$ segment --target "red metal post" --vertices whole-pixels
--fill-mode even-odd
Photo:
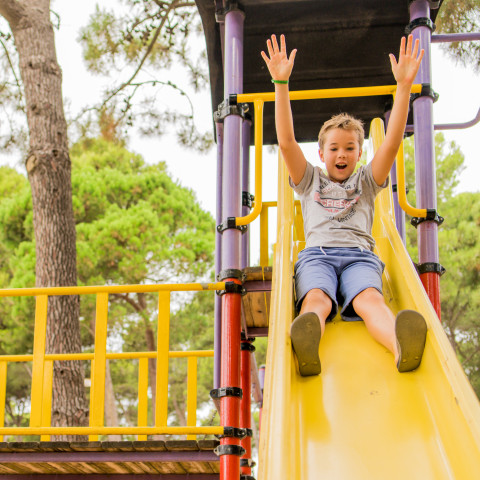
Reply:
[[[441,318],[441,313],[440,290],[440,274],[432,272],[420,274],[420,278],[430,300],[440,320]]]
[[[240,388],[240,348],[241,326],[241,293],[225,293],[222,297],[222,332],[221,355],[222,360],[220,384],[221,388],[234,387]],[[231,427],[240,428],[240,398],[233,396],[225,396],[220,399],[221,413],[220,415],[221,425]],[[220,478],[223,480],[238,480],[240,477],[240,467],[239,456],[235,455],[228,454],[220,456]],[[221,439],[221,445],[239,445],[239,439],[234,437],[225,437]],[[238,279],[224,279],[228,281],[239,283]]]

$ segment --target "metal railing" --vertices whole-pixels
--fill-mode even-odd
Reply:
[[[268,230],[269,218],[269,210],[272,208],[277,208],[277,201],[262,202],[262,208],[260,214],[260,266],[264,267],[269,265],[269,260],[268,249],[269,245],[269,234]],[[301,205],[299,200],[295,200],[294,203],[296,224],[297,228],[294,231],[294,240],[304,240],[303,227],[303,222],[301,210]],[[300,223],[296,221],[300,219]]]
[[[236,99],[237,103],[254,103],[254,128],[255,150],[255,202],[253,210],[246,216],[236,218],[236,225],[247,225],[257,218],[263,212],[262,205],[262,159],[263,137],[263,111],[264,103],[275,101],[275,92],[257,93],[239,94]],[[381,86],[361,87],[330,89],[309,90],[293,91],[289,92],[289,97],[291,101],[298,100],[305,100],[335,98],[342,98],[390,95],[394,97],[397,89],[396,85],[385,85]],[[409,214],[414,213],[420,217],[426,217],[427,213],[426,209],[415,209],[409,205],[403,197],[399,201],[402,208]],[[400,165],[399,171],[400,177],[398,180],[399,186],[398,190],[400,191],[400,183],[405,183],[404,174],[402,171],[403,149],[403,144],[397,161]],[[411,91],[413,93],[420,93],[422,88],[422,84],[413,84]]]
[[[12,289],[0,290],[0,297],[36,296],[33,354],[24,355],[0,355],[0,441],[6,435],[24,436],[29,435],[40,435],[42,440],[49,440],[50,435],[88,435],[91,441],[97,440],[99,435],[137,435],[139,440],[146,440],[148,435],[187,435],[187,439],[194,439],[197,434],[218,435],[223,433],[223,427],[212,426],[196,427],[197,393],[197,360],[202,357],[213,357],[213,351],[169,351],[170,309],[170,292],[212,291],[225,289],[225,282],[201,283],[146,285],[68,287]],[[158,292],[158,316],[157,351],[112,353],[107,353],[107,329],[109,294],[120,293],[149,293]],[[77,295],[96,294],[95,342],[93,353],[49,354],[45,353],[48,301],[50,295]],[[91,361],[90,415],[88,427],[50,427],[52,400],[53,368],[54,361]],[[106,362],[110,359],[130,359],[139,361],[138,386],[138,405],[137,426],[131,427],[104,427]],[[32,362],[30,422],[28,427],[4,427],[8,362]],[[187,427],[168,426],[168,376],[169,358],[187,358]],[[156,359],[156,394],[154,426],[147,426],[148,404],[148,359]]]

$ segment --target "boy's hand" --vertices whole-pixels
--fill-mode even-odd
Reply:
[[[263,50],[261,53],[262,57],[266,63],[268,69],[273,80],[288,80],[292,71],[295,57],[297,50],[293,49],[288,59],[286,49],[285,35],[281,35],[280,39],[281,43],[280,50],[277,41],[276,36],[272,34],[271,39],[267,40],[267,45],[269,56],[267,56]]]
[[[413,35],[408,35],[408,41],[406,41],[405,37],[402,37],[401,42],[398,63],[393,54],[389,54],[393,74],[398,85],[402,85],[411,86],[419,69],[420,64],[424,54],[423,48],[418,55],[419,47],[419,39],[416,40],[412,52]]]

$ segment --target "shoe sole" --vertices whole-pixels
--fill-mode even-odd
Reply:
[[[397,368],[399,372],[407,372],[412,371],[419,367],[421,362],[425,346],[427,330],[426,322],[421,314],[412,310],[402,310],[397,316],[395,326],[395,330],[399,352],[399,358],[397,364]]]
[[[296,318],[292,324],[291,329],[291,336],[292,346],[298,361],[299,370],[300,376],[311,376],[321,374],[321,365],[318,351],[321,335],[321,328],[319,318],[315,313],[310,312],[301,315]]]

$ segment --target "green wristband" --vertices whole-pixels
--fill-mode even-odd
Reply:
[[[272,83],[277,84],[287,84],[290,82],[287,80],[276,80],[272,78],[271,81]]]

